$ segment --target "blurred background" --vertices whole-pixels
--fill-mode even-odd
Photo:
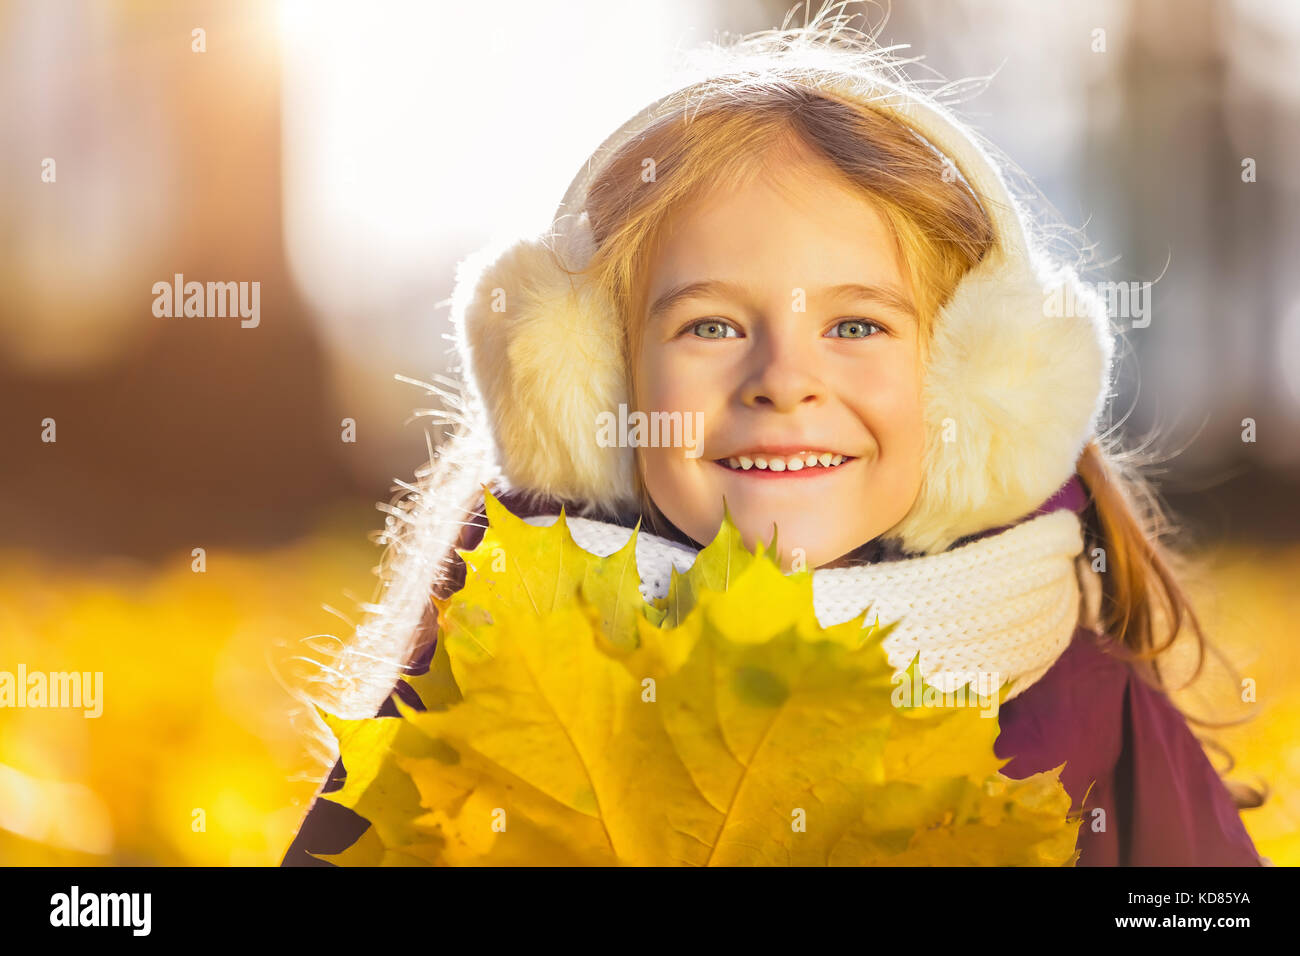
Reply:
[[[413,413],[431,399],[399,376],[427,382],[448,368],[448,302],[457,260],[500,233],[544,228],[576,168],[610,131],[646,102],[679,51],[708,38],[779,26],[791,0],[663,0],[650,4],[497,0],[493,4],[230,0],[0,0],[0,671],[104,671],[104,714],[0,708],[0,864],[278,864],[331,758],[308,740],[294,690],[295,661],[318,635],[348,636],[358,603],[375,597],[381,503],[424,462],[440,430]],[[1153,282],[1149,325],[1129,329],[1116,419],[1126,437],[1160,459],[1152,475],[1199,567],[1189,580],[1211,637],[1258,687],[1259,703],[1244,707],[1231,679],[1199,681],[1177,699],[1196,715],[1254,720],[1213,736],[1237,758],[1232,778],[1273,787],[1269,802],[1242,815],[1261,851],[1279,864],[1300,864],[1300,653],[1294,648],[1300,539],[1300,6],[1287,0],[901,0],[859,8],[884,43],[910,43],[918,76],[991,77],[963,111],[1036,182],[1067,224],[1084,227],[1111,281]],[[259,321],[156,315],[154,283],[182,281],[260,283]]]

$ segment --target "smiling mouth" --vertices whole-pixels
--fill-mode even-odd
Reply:
[[[810,451],[788,455],[757,455],[732,457],[714,460],[716,464],[728,470],[759,475],[806,473],[817,474],[830,472],[855,459],[851,456],[827,452]]]

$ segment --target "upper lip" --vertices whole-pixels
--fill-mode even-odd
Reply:
[[[752,446],[742,450],[734,451],[722,456],[721,459],[743,457],[786,457],[801,453],[828,453],[849,458],[853,456],[837,451],[830,445],[819,445],[815,443],[805,443],[803,444],[769,445]]]

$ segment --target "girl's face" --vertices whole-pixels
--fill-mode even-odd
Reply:
[[[888,224],[869,203],[819,163],[767,168],[744,188],[713,192],[676,212],[651,265],[644,332],[635,367],[636,409],[691,414],[700,425],[691,447],[640,447],[636,453],[652,501],[673,524],[702,545],[712,540],[723,520],[723,499],[749,550],[771,539],[775,524],[784,570],[826,566],[889,529],[908,513],[920,490],[924,440],[920,330],[910,287]]]

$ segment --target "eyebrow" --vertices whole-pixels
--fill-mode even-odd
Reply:
[[[916,308],[910,299],[900,290],[892,286],[876,286],[857,283],[844,283],[819,290],[814,297],[820,297],[840,299],[853,298],[875,302],[914,319],[918,318]],[[693,298],[712,295],[726,297],[741,298],[746,291],[743,285],[723,280],[701,280],[673,287],[656,298],[648,312],[648,319],[652,320],[668,311],[680,302]]]

